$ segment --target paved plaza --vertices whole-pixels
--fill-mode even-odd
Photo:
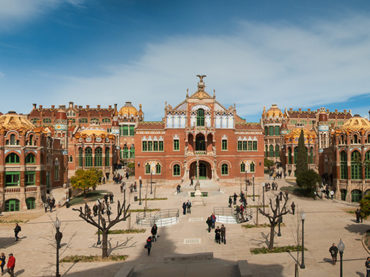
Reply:
[[[113,276],[123,267],[135,264],[135,276],[239,276],[236,264],[238,260],[246,260],[254,276],[294,276],[296,253],[263,254],[254,255],[249,252],[251,248],[266,246],[270,228],[242,228],[240,224],[225,224],[227,245],[214,243],[214,232],[208,233],[205,221],[212,212],[214,207],[227,207],[228,196],[240,190],[239,183],[233,186],[229,184],[221,185],[220,191],[212,185],[204,185],[203,190],[209,190],[209,195],[200,199],[189,198],[187,191],[191,188],[183,188],[184,192],[175,195],[175,187],[161,187],[156,189],[156,197],[168,197],[168,200],[148,201],[148,208],[159,208],[164,209],[179,208],[180,212],[179,224],[159,228],[159,240],[153,244],[151,256],[147,256],[144,246],[146,238],[150,235],[150,228],[146,227],[146,233],[109,235],[110,250],[112,254],[128,255],[128,261],[121,263],[62,263],[60,269],[62,276]],[[289,196],[289,203],[295,202],[297,212],[295,216],[289,214],[284,217],[284,225],[281,229],[282,237],[275,237],[275,246],[295,245],[297,241],[297,226],[301,224],[299,214],[302,209],[306,213],[305,228],[305,260],[306,268],[299,271],[299,276],[339,276],[339,262],[334,267],[330,262],[329,247],[333,242],[337,244],[341,238],[345,245],[343,270],[345,276],[364,276],[367,253],[362,244],[362,235],[369,227],[368,221],[358,225],[354,220],[354,215],[345,211],[355,208],[347,203],[329,200],[316,200]],[[16,276],[55,276],[55,230],[52,222],[57,214],[62,223],[61,229],[63,233],[61,258],[68,255],[101,255],[101,249],[96,246],[97,237],[96,228],[78,218],[78,213],[63,207],[51,213],[31,211],[37,217],[21,225],[20,241],[14,242],[13,224],[0,224],[0,241],[1,252],[13,253],[16,259]],[[213,252],[213,260],[166,263],[164,257],[179,254],[205,253]],[[110,183],[98,187],[113,192],[116,200],[123,197],[118,185]],[[129,224],[134,228],[144,228],[135,224],[136,213],[132,213],[132,219],[118,224],[113,229],[128,228]],[[193,201],[192,214],[182,215],[181,204],[189,199]],[[143,208],[145,203],[140,206],[138,202],[133,202],[134,195],[130,195],[132,209]],[[259,204],[263,200],[257,197],[254,204],[251,197],[248,197],[248,205]],[[268,191],[265,196],[266,200],[272,197],[280,191]],[[256,183],[256,194],[261,195],[261,184]],[[260,214],[258,218],[259,224],[268,222]],[[283,180],[278,180],[279,187],[289,185]],[[253,223],[256,219],[255,208],[253,208]],[[248,194],[252,193],[252,187],[248,186]]]

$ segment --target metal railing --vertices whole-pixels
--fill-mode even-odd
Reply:
[[[160,211],[154,212],[141,212],[136,215],[136,223],[139,225],[143,225],[150,226],[154,225],[154,223],[160,226],[168,225],[177,223],[179,215],[179,209],[165,209]]]
[[[213,211],[215,215],[226,216],[234,216],[235,214],[234,210],[233,208],[225,207],[214,207]]]

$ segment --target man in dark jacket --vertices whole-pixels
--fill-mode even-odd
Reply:
[[[186,215],[186,210],[187,206],[185,202],[184,201],[182,206],[183,210],[183,215]]]
[[[229,196],[229,205],[230,209],[232,205],[232,198],[233,197]]]
[[[338,249],[334,243],[333,243],[331,247],[329,249],[330,254],[331,254],[333,265],[335,265],[337,260]]]
[[[225,224],[222,224],[220,229],[221,233],[221,243],[227,244],[226,243],[226,229],[224,225]]]
[[[210,232],[212,227],[212,220],[210,216],[209,216],[206,221],[206,222],[208,226],[208,232]]]
[[[232,204],[236,205],[237,195],[235,192],[233,196],[234,203]]]
[[[293,201],[291,205],[292,212],[293,216],[295,213],[295,204]]]
[[[157,235],[158,228],[156,224],[155,223],[152,227],[151,232],[154,243],[157,239],[156,237]]]
[[[150,253],[152,245],[152,238],[150,237],[148,237],[146,241],[145,249],[146,248],[147,248],[148,254],[149,257]]]
[[[19,237],[18,238],[18,234],[21,230],[21,228],[18,224],[17,222],[16,225],[14,229],[15,237],[15,241],[18,241]]]

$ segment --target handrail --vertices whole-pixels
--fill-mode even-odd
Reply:
[[[136,215],[136,223],[139,224],[143,225],[143,221],[144,222],[148,221],[149,225],[152,225],[159,220],[161,220],[160,221],[164,219],[176,217],[177,219],[179,216],[179,209],[164,209],[166,210],[161,210],[157,212],[153,213],[154,212],[145,212],[147,213],[141,212]]]

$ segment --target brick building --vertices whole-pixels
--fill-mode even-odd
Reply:
[[[0,206],[3,211],[15,211],[27,209],[33,209],[40,206],[46,194],[54,187],[62,186],[67,181],[66,157],[63,153],[63,149],[59,139],[54,139],[54,128],[35,127],[25,116],[16,114],[15,112],[10,112],[0,117]]]
[[[148,180],[152,178],[157,182],[163,182],[168,181],[177,183],[190,181],[190,178],[196,178],[198,167],[199,179],[206,179],[235,182],[235,178],[258,178],[263,177],[263,146],[263,131],[259,123],[248,123],[237,115],[235,105],[226,108],[217,101],[215,95],[211,96],[205,91],[204,76],[198,76],[200,80],[196,92],[190,96],[186,94],[186,99],[175,107],[165,104],[165,115],[162,121],[156,122],[142,121],[137,125],[135,137],[136,152],[135,161],[135,180]]]

